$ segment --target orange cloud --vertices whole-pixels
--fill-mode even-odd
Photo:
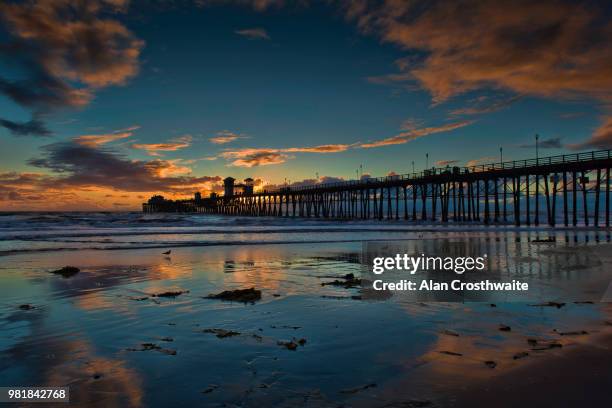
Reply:
[[[145,144],[132,144],[132,148],[136,149],[145,150],[149,155],[154,156],[159,156],[161,151],[175,151],[186,148],[191,146],[192,137],[189,135],[184,135],[165,143]]]
[[[351,146],[344,144],[330,144],[328,145],[323,145],[307,147],[275,148],[248,148],[237,150],[222,152],[219,156],[226,159],[234,159],[229,165],[240,167],[251,167],[263,165],[281,164],[287,161],[291,157],[285,153],[328,153],[341,152],[346,150]]]
[[[442,102],[455,95],[483,87],[506,89],[520,94],[547,97],[569,97],[580,95],[607,100],[612,97],[612,76],[609,71],[612,64],[612,24],[609,19],[601,19],[604,12],[594,2],[589,4],[552,0],[503,2],[471,0],[443,1],[429,1],[419,0],[407,2],[387,0],[382,3],[352,2],[345,7],[347,17],[356,21],[362,31],[379,35],[384,42],[394,43],[406,50],[418,50],[426,55],[420,59],[403,59],[397,62],[400,73],[387,77],[386,81],[397,82],[409,81],[417,83],[432,94],[434,102]]]
[[[612,116],[607,116],[602,118],[602,122],[600,126],[596,129],[588,140],[582,143],[569,145],[569,149],[577,150],[589,148],[602,149],[608,149],[612,148]]]
[[[372,148],[390,145],[404,144],[424,136],[437,133],[446,132],[467,126],[473,123],[474,121],[467,120],[465,121],[457,122],[435,127],[429,127],[410,130],[388,138],[372,142],[359,144],[358,147],[365,148]]]
[[[232,142],[238,139],[245,138],[245,136],[242,136],[238,134],[228,131],[224,131],[217,133],[216,137],[209,138],[209,141],[214,144],[224,144]]]
[[[139,126],[132,126],[132,127],[125,129],[106,134],[83,135],[73,138],[74,141],[79,144],[90,147],[95,147],[99,146],[118,140],[124,139],[132,136],[133,132],[139,128]]]
[[[466,164],[466,167],[472,167],[481,165],[486,164],[492,163],[497,159],[494,157],[484,157],[482,158],[469,160]]]
[[[460,161],[456,160],[441,160],[435,162],[435,165],[441,167],[449,166],[449,165],[458,163]]]

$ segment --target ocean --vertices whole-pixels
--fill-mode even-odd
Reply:
[[[0,217],[0,385],[68,386],[75,406],[207,406],[274,407],[403,406],[410,401],[439,405],[465,386],[563,352],[564,348],[587,341],[608,326],[610,309],[605,302],[575,299],[555,305],[565,287],[552,279],[533,302],[504,299],[414,300],[392,295],[368,296],[359,286],[327,284],[348,275],[365,276],[368,245],[391,243],[416,252],[436,250],[449,245],[470,245],[497,258],[496,268],[516,277],[564,276],[571,283],[588,277],[600,287],[611,277],[596,275],[609,270],[609,231],[586,229],[575,230],[421,224],[412,225],[402,222],[349,222],[172,214],[129,213],[3,213]],[[223,291],[249,288],[260,290],[262,299],[245,303],[206,298]],[[535,351],[528,341],[531,337],[563,346]],[[67,265],[81,269],[68,278],[51,272]]]

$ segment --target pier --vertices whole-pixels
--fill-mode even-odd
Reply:
[[[529,225],[549,225],[610,227],[610,169],[612,165],[612,149],[494,163],[466,167],[431,168],[415,173],[332,183],[322,183],[298,187],[288,185],[254,192],[252,179],[246,179],[244,184],[235,184],[232,177],[225,178],[225,194],[201,198],[198,192],[192,200],[168,201],[159,196],[152,197],[143,207],[143,212],[186,212],[229,215],[291,217],[349,220],[354,219],[403,220],[407,222],[442,222]]]

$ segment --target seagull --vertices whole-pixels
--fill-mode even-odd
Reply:
[[[169,250],[165,252],[162,253],[165,255],[169,255],[171,252],[171,250]]]

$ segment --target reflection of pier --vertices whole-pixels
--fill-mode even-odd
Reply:
[[[533,225],[547,224],[555,226],[559,214],[564,225],[577,225],[579,221],[596,226],[610,226],[610,168],[612,164],[612,150],[596,151],[466,167],[432,168],[419,173],[297,187],[289,186],[254,192],[251,179],[246,179],[241,192],[234,192],[234,178],[225,179],[225,196],[212,195],[208,198],[173,202],[166,209],[161,201],[142,204],[144,212],[169,211],[184,211],[214,214],[345,219],[403,219],[409,221],[421,221],[506,223]]]

